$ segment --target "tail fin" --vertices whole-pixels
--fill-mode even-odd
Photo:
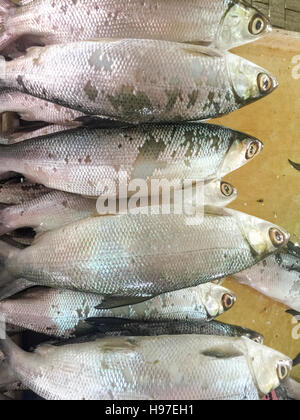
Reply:
[[[0,0],[0,51],[1,51],[6,48],[9,44],[13,42],[14,38],[11,33],[8,26],[8,19],[11,14],[16,7],[10,0]]]

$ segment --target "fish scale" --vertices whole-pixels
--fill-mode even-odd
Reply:
[[[267,26],[258,35],[254,36],[248,31],[249,23],[254,15],[258,13],[267,22],[256,9],[241,2],[230,0],[214,0],[212,4],[211,0],[191,0],[187,2],[183,0],[130,0],[76,0],[36,0],[32,2],[20,2],[22,6],[14,8],[10,5],[10,9],[5,21],[5,28],[9,34],[2,42],[3,46],[24,35],[36,37],[31,42],[37,41],[48,44],[100,38],[144,38],[211,44],[229,49],[233,47],[256,39],[271,29]],[[228,30],[231,20],[231,16],[235,16],[234,27]]]
[[[159,214],[144,214],[98,217],[84,220],[45,234],[32,246],[21,251],[13,250],[7,253],[4,244],[0,242],[0,250],[8,257],[5,263],[6,269],[16,278],[23,278],[45,286],[64,288],[115,296],[148,297],[214,280],[242,270],[253,265],[277,248],[271,242],[269,230],[275,227],[267,222],[229,210],[224,211],[214,210],[217,214],[206,214],[200,224],[188,226],[185,215]],[[282,247],[290,237],[283,231],[279,231],[283,238]]]
[[[168,335],[156,337],[129,337],[105,338],[72,344],[64,343],[58,346],[42,345],[33,353],[25,353],[9,340],[0,340],[0,345],[8,356],[8,363],[19,379],[32,390],[44,398],[54,400],[101,400],[105,399],[126,400],[151,399],[155,400],[234,399],[258,399],[258,393],[263,395],[280,385],[276,367],[285,367],[285,376],[287,376],[292,366],[292,361],[280,353],[252,341],[244,337],[238,338],[191,335]]]
[[[274,90],[278,84],[275,78],[258,66],[228,52],[219,52],[201,47],[163,41],[151,40],[122,39],[71,43],[31,49],[26,55],[7,62],[1,61],[1,86],[11,88],[92,115],[97,115],[131,123],[154,122],[171,122],[191,120],[203,120],[230,113],[262,97]],[[259,91],[258,75],[266,73],[271,83],[266,92]]]
[[[191,123],[187,124],[142,126],[117,129],[77,129],[49,135],[8,146],[0,146],[1,172],[11,171],[20,172],[29,179],[54,189],[90,196],[116,196],[119,179],[123,180],[126,186],[133,179],[141,179],[149,182],[153,179],[162,179],[172,182],[188,179],[203,181],[221,177],[251,160],[246,158],[248,146],[254,142],[258,154],[262,147],[261,143],[252,137],[226,128],[201,124]],[[229,154],[235,152],[234,157]]]

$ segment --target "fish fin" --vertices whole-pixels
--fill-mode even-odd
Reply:
[[[21,251],[16,247],[10,244],[5,240],[0,240],[0,265],[3,265],[5,268],[6,260],[10,258],[17,254],[17,253]]]
[[[104,334],[108,332],[119,331],[125,328],[127,324],[128,325],[132,325],[139,324],[142,322],[140,320],[136,320],[124,318],[108,317],[102,317],[100,318],[94,317],[92,318],[87,318],[85,321],[92,326],[96,328],[99,332]],[[147,321],[142,321],[143,325],[147,323]]]
[[[291,166],[298,171],[300,171],[300,163],[296,163],[290,160],[288,160]]]
[[[12,34],[7,24],[7,18],[12,15],[13,9],[17,8],[16,7],[10,0],[0,0],[0,50],[4,49],[15,40],[15,38]]]
[[[293,317],[298,318],[298,316],[299,318],[300,316],[300,312],[298,312],[292,309],[286,311],[285,312]],[[299,321],[300,323],[300,318]]]
[[[126,128],[130,126],[130,125],[118,120],[111,119],[95,115],[96,116],[90,115],[85,115],[87,116],[82,116],[75,119],[75,123],[76,122],[80,123],[83,127],[92,128],[100,128],[104,129],[115,128]]]
[[[6,235],[7,234],[14,230],[15,229],[10,226],[9,227],[8,221],[9,211],[9,207],[6,208],[1,210],[0,211],[0,236]]]
[[[235,358],[243,355],[243,353],[235,348],[231,345],[222,345],[224,346],[219,346],[213,347],[202,352],[203,356],[212,358],[217,359],[226,359]]]
[[[105,296],[100,304],[95,307],[95,309],[101,310],[102,309],[113,309],[113,308],[136,304],[142,302],[151,298],[151,296],[147,297],[148,298],[138,297],[114,296]]]
[[[0,302],[17,294],[23,291],[36,286],[36,284],[31,282],[24,279],[15,279],[7,277],[7,282],[4,286],[0,288]]]
[[[300,352],[293,361],[293,367],[298,366],[300,363]]]
[[[39,355],[42,356],[46,356],[50,354],[55,348],[56,347],[51,344],[42,344],[35,349],[34,353]]]

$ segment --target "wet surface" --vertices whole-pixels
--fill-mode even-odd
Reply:
[[[300,164],[300,35],[295,33],[280,32],[276,30],[264,39],[234,50],[234,52],[250,60],[272,72],[279,80],[280,86],[274,93],[258,102],[221,119],[215,120],[213,122],[246,132],[260,139],[264,144],[264,151],[251,163],[226,177],[226,181],[231,183],[239,190],[239,197],[230,207],[262,218],[286,228],[291,233],[293,242],[300,242],[300,173],[290,165],[289,160]],[[246,287],[237,284],[230,279],[223,284],[237,293],[238,301],[233,309],[222,317],[221,321],[234,323],[254,329],[265,335],[265,343],[293,358],[300,352],[300,323],[296,324],[291,316],[285,313],[286,307],[273,301]],[[300,381],[300,366],[293,371],[294,377]]]

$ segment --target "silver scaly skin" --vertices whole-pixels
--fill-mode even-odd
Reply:
[[[0,86],[13,89],[77,110],[86,114],[132,123],[153,122],[172,122],[209,119],[230,113],[271,93],[278,85],[276,78],[260,67],[242,58],[228,52],[221,52],[203,47],[162,41],[150,40],[124,39],[120,40],[99,40],[32,48],[25,56],[7,62],[0,60]]]
[[[85,198],[81,196],[71,194],[58,191],[52,191],[24,204],[8,207],[0,211],[0,236],[21,228],[28,227],[34,228],[36,232],[41,232],[56,229],[65,225],[97,214],[96,205],[96,200]]]
[[[0,314],[15,327],[20,327],[59,338],[67,338],[88,333],[94,328],[84,320],[93,317],[112,317],[129,318],[139,320],[149,319],[158,320],[179,320],[205,322],[220,315],[231,308],[235,304],[236,297],[231,291],[215,284],[209,283],[197,287],[168,293],[138,304],[103,310],[95,307],[100,307],[103,299],[100,295],[64,290],[41,288],[33,288],[21,293],[17,296],[0,302]]]
[[[44,194],[49,193],[49,189],[39,184],[33,184],[29,182],[22,182],[18,179],[14,179],[9,181],[3,182],[0,183],[0,203],[10,205],[22,204],[40,197]]]
[[[19,114],[20,118],[25,121],[43,121],[52,124],[71,126],[76,126],[76,119],[84,116],[82,113],[40,99],[17,91],[5,90],[0,93],[0,113],[7,112],[13,112]]]
[[[292,361],[284,355],[244,337],[239,338],[193,335],[175,335],[171,336],[143,337],[108,337],[76,344],[66,344],[62,346],[43,345],[33,353],[26,353],[16,346],[9,338],[0,341],[0,347],[7,356],[9,365],[23,384],[44,398],[52,400],[132,400],[149,399],[153,400],[236,399],[258,399],[258,394],[264,395],[280,385],[280,380],[287,377],[292,367]]]
[[[94,197],[102,195],[115,197],[117,193],[116,188],[120,180],[128,184],[130,180],[141,179],[150,182],[154,179],[181,183],[180,189],[185,179],[202,181],[219,178],[237,169],[253,159],[262,149],[262,143],[251,136],[222,127],[196,123],[170,125],[150,125],[113,129],[92,129],[80,128],[37,138],[9,146],[0,146],[0,174],[11,171],[20,173],[32,181],[54,189]]]
[[[157,39],[181,42],[211,44],[219,48],[228,49],[257,39],[271,30],[269,23],[265,17],[254,8],[240,1],[234,0],[178,0],[130,0],[36,0],[32,1],[17,1],[24,4],[20,7],[12,7],[2,10],[3,27],[0,45],[2,49],[20,37],[26,36],[31,43],[38,42],[46,45],[100,38],[128,38]]]
[[[39,285],[76,290],[104,295],[137,298],[145,298],[219,279],[241,271],[255,264],[287,243],[290,237],[288,233],[265,221],[233,210],[216,208],[205,214],[204,219],[172,214],[151,214],[150,208],[148,214],[129,214],[91,218],[68,225],[58,230],[45,233],[31,246],[21,251],[1,241],[0,256],[8,274],[15,279],[24,278]]]
[[[53,190],[31,201],[25,203],[13,206],[7,206],[3,209],[0,209],[0,236],[7,234],[21,228],[31,227],[38,233],[56,229],[76,221],[89,217],[101,215],[97,210],[97,201],[77,195]],[[225,207],[237,198],[237,191],[231,184],[217,180],[208,182],[203,185],[203,200],[200,202],[205,206]],[[192,189],[191,196],[190,206],[196,206],[196,193]],[[184,205],[188,206],[187,201]],[[132,210],[136,209],[133,206]]]
[[[249,286],[257,290],[265,295],[282,303],[299,312],[300,312],[300,252],[299,247],[293,247],[292,249],[298,249],[298,254],[286,249],[269,257],[260,263],[245,271],[237,274],[233,277],[239,282]]]

